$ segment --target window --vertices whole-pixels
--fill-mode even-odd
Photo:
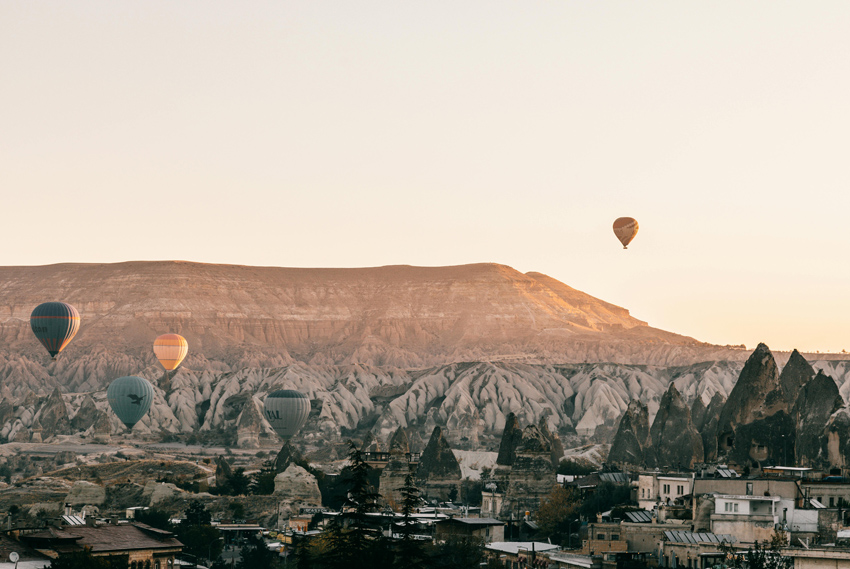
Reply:
[[[733,510],[734,512],[738,512],[738,503],[733,503]]]
[[[728,502],[724,504],[724,511],[726,512],[730,512],[731,510],[731,503],[728,503]]]
[[[830,508],[834,507],[834,497],[830,497],[829,500],[829,506]]]
[[[752,482],[748,482],[747,484],[746,482],[746,495],[753,495],[753,484]]]
[[[605,540],[605,535],[603,534],[598,534],[597,536],[597,540]]]
[[[683,487],[682,485],[678,485],[677,488],[677,493],[678,495],[682,495],[684,494]]]
[[[668,494],[670,493],[670,485],[668,484],[664,484],[663,487],[663,493]]]
[[[641,488],[641,498],[644,498],[645,496],[645,488]]]
[[[617,534],[612,534],[611,536],[611,540],[614,541],[620,540],[619,539],[619,535]]]

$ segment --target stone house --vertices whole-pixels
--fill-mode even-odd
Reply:
[[[437,521],[435,525],[435,536],[436,540],[445,539],[449,536],[456,536],[477,537],[483,540],[484,543],[499,542],[504,541],[504,529],[505,523],[499,520],[491,518],[451,518]]]
[[[175,560],[175,556],[181,552],[183,547],[182,543],[175,538],[173,533],[139,523],[117,525],[92,525],[57,528],[49,528],[45,530],[21,535],[19,539],[27,545],[53,558],[57,558],[64,554],[80,551],[87,549],[96,557],[126,557],[130,568],[146,567],[148,563],[151,569],[173,569]]]
[[[638,474],[637,489],[637,501],[640,508],[651,511],[657,504],[669,504],[691,493],[693,475],[685,474],[665,474],[657,473]]]

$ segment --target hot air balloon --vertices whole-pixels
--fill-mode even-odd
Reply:
[[[130,429],[147,413],[150,408],[154,394],[153,388],[147,380],[134,376],[126,376],[114,380],[107,389],[107,398],[111,407],[120,420]]]
[[[177,334],[163,334],[156,338],[153,347],[154,353],[161,364],[167,372],[175,370],[183,360],[187,354],[188,350],[188,344],[184,337]]]
[[[64,349],[78,331],[80,324],[80,316],[76,309],[69,304],[62,302],[48,302],[39,305],[32,311],[30,323],[33,333],[44,346],[53,358]]]
[[[634,218],[628,217],[620,217],[613,222],[613,230],[616,236],[622,244],[625,250],[629,244],[637,234],[639,227],[638,223]]]
[[[287,440],[297,433],[306,421],[311,409],[311,403],[307,396],[297,391],[291,390],[278,390],[269,394],[264,401],[264,411],[266,419],[282,439]]]

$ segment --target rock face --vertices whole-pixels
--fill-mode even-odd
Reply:
[[[534,511],[538,509],[541,499],[548,496],[556,482],[555,470],[551,460],[551,444],[536,425],[530,425],[522,430],[522,439],[516,450],[516,455],[510,469],[508,483],[503,502],[502,515],[507,517],[511,514],[522,516],[525,511]]]
[[[302,467],[292,464],[286,470],[275,477],[275,496],[290,501],[299,501],[309,505],[321,506],[321,493],[316,478]]]
[[[548,442],[551,449],[551,453],[550,457],[553,465],[557,468],[560,462],[564,457],[565,450],[558,434],[549,429],[547,418],[543,417],[538,424],[538,429]]]
[[[245,402],[241,412],[237,420],[237,446],[240,448],[260,448],[260,435],[263,434],[263,418],[257,402],[253,397],[249,397]]]
[[[433,430],[430,439],[421,456],[419,465],[416,471],[416,478],[419,482],[419,486],[425,496],[445,501],[458,498],[460,492],[461,468],[455,456],[443,435],[441,427],[437,426]]]
[[[617,465],[642,467],[647,463],[645,454],[654,452],[650,447],[650,432],[647,406],[635,399],[630,402],[625,414],[621,420],[606,462]]]
[[[834,413],[829,419],[825,428],[827,439],[827,443],[828,457],[830,465],[843,469],[850,467],[850,408],[844,407]]]
[[[147,501],[149,506],[155,506],[157,503],[170,500],[179,495],[185,493],[173,484],[161,482],[149,481],[145,485],[142,495]]]
[[[410,470],[408,455],[410,451],[409,442],[404,428],[399,428],[393,436],[389,445],[390,457],[380,476],[379,492],[387,503],[395,510],[399,510],[402,500],[400,490],[404,485],[405,478]]]
[[[70,434],[71,430],[71,426],[66,406],[58,387],[51,394],[47,401],[35,418],[41,426],[41,437],[43,441],[49,439],[58,434]]]
[[[232,470],[230,464],[225,460],[223,456],[217,455],[215,461],[215,474],[216,486],[220,487],[224,487],[228,484],[230,479],[232,476]]]
[[[795,425],[785,393],[780,382],[777,366],[772,354],[765,344],[759,344],[746,363],[721,412],[718,427],[718,456],[736,464],[759,467],[766,464],[784,464],[787,456],[794,456]]]
[[[64,498],[64,503],[72,506],[93,505],[102,505],[106,499],[106,492],[103,486],[87,481],[79,480],[74,483],[69,494]]]
[[[303,461],[303,457],[299,450],[288,441],[285,441],[275,459],[274,465],[277,473],[283,473],[289,466]]]
[[[712,397],[709,404],[706,408],[701,427],[697,427],[702,437],[706,463],[710,463],[715,461],[717,457],[717,449],[718,437],[717,432],[720,415],[725,404],[725,398],[717,391]]]
[[[659,466],[679,466],[690,469],[697,463],[704,460],[704,452],[701,435],[692,424],[690,410],[673,383],[661,400],[659,410],[650,429],[650,436],[655,454],[655,464]]]
[[[522,440],[522,431],[519,427],[516,415],[512,412],[506,416],[504,429],[502,433],[496,464],[504,466],[511,466],[516,456],[516,450]]]
[[[821,468],[829,467],[829,439],[828,432],[825,427],[833,414],[843,408],[844,402],[834,381],[821,371],[798,391],[794,411],[797,422],[797,434],[795,447],[797,466]]]
[[[794,406],[801,391],[806,384],[808,384],[815,375],[815,371],[809,363],[797,350],[793,350],[786,365],[783,368],[779,378],[781,387],[786,399],[790,406]]]

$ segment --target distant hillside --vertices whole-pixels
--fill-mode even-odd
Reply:
[[[490,263],[438,268],[399,266],[356,269],[305,269],[216,265],[171,261],[109,264],[67,264],[33,267],[1,267],[0,275],[0,353],[45,364],[48,358],[31,334],[27,322],[33,307],[46,300],[63,300],[76,306],[82,317],[81,331],[49,371],[62,383],[73,373],[77,384],[93,380],[79,374],[101,376],[154,362],[149,346],[158,334],[177,331],[189,340],[190,356],[186,363],[196,369],[280,366],[298,361],[313,364],[359,364],[410,368],[464,361],[512,361],[570,363],[607,361],[628,364],[683,365],[699,361],[744,358],[744,354],[653,328],[631,316],[627,310],[598,299],[539,273],[523,274],[507,266]]]

